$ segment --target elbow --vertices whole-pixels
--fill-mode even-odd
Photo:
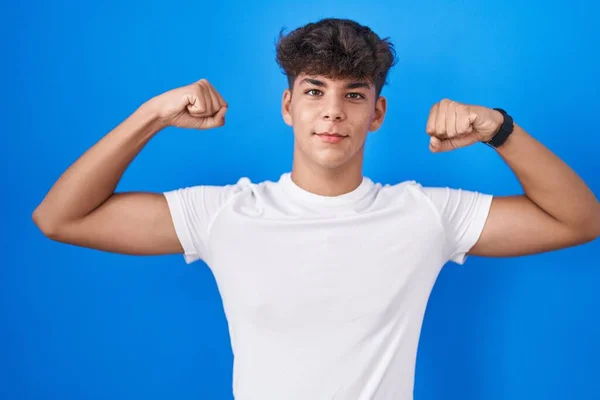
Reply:
[[[45,236],[51,239],[57,238],[57,230],[58,232],[57,224],[49,218],[41,213],[38,206],[32,214],[32,219],[35,224],[42,233]]]
[[[595,231],[592,231],[589,233],[584,237],[584,243],[592,242],[593,241],[600,237],[600,233],[597,228]]]
[[[589,241],[592,241],[598,239],[600,236],[600,223],[598,223],[591,231],[589,237]]]
[[[590,218],[589,223],[586,229],[585,230],[586,242],[590,242],[595,240],[600,237],[600,210],[596,213],[596,217]]]

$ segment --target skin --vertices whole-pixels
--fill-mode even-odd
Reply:
[[[485,225],[478,241],[468,253],[476,255],[494,257],[508,257],[535,254],[582,244],[593,240],[600,236],[600,203],[582,179],[560,158],[528,133],[516,122],[513,131],[504,144],[495,149],[498,154],[515,174],[525,192],[520,195],[494,197]],[[425,130],[430,136],[429,150],[436,153],[455,150],[491,139],[500,129],[504,119],[501,113],[488,107],[466,104],[448,99],[443,99],[431,107]]]
[[[378,130],[383,122],[387,106],[386,98],[382,96],[377,98],[374,85],[366,80],[341,79],[335,80],[322,76],[310,76],[302,74],[295,79],[293,91],[286,89],[283,94],[282,103],[282,115],[285,122],[294,129],[294,153],[292,171],[292,178],[296,184],[308,191],[325,196],[334,196],[348,192],[356,188],[361,183],[364,146],[368,133]],[[333,144],[322,141],[315,133],[332,132],[348,135],[339,143]]]

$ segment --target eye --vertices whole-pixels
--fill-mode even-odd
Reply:
[[[360,98],[364,99],[364,96],[363,95],[359,93],[353,92],[354,93],[349,93],[348,96],[352,95],[359,96],[357,97],[350,97],[353,99],[362,99]]]
[[[315,89],[310,89],[305,92],[305,94],[308,94],[310,96],[314,96],[317,94],[311,94],[311,92],[317,92],[321,94],[323,93],[319,90]]]

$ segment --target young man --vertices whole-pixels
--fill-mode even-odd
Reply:
[[[167,126],[207,129],[223,126],[227,104],[206,79],[168,92],[149,100],[78,159],[58,180],[32,216],[46,236],[65,243],[127,254],[183,254],[187,263],[203,259],[214,273],[224,303],[234,354],[234,392],[237,399],[411,399],[418,340],[428,297],[440,269],[449,259],[462,265],[468,254],[499,257],[538,253],[585,243],[600,236],[600,206],[593,194],[569,167],[515,123],[505,111],[443,100],[432,106],[426,126],[432,152],[444,151],[487,141],[510,166],[524,187],[524,195],[501,197],[457,189],[424,187],[413,180],[385,186],[362,176],[363,151],[367,133],[381,127],[386,111],[386,99],[379,95],[394,59],[393,46],[367,28],[349,20],[325,19],[280,37],[276,57],[290,82],[282,97],[283,120],[294,129],[293,169],[274,182],[251,183],[246,177],[231,185],[190,187],[163,193],[114,193],[117,183],[132,160],[154,135]]]

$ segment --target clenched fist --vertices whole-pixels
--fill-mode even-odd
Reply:
[[[484,142],[488,141],[499,131],[504,119],[503,115],[498,111],[484,106],[470,105],[461,103],[447,99],[443,99],[431,107],[425,130],[430,137],[430,150],[434,152],[439,152],[452,150],[470,145],[477,142]]]
[[[221,96],[206,79],[202,79],[194,83],[168,91],[148,101],[147,105],[152,108],[157,115],[160,121],[166,126],[174,126],[183,128],[202,129],[209,129],[225,125],[225,115],[228,105]]]

